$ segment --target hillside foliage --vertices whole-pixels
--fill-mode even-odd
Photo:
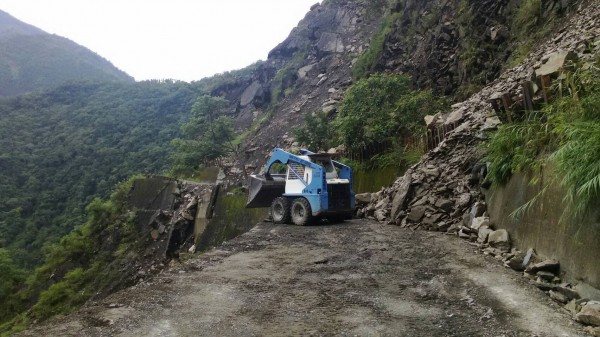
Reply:
[[[26,277],[25,273],[15,267],[6,251],[0,248],[0,271],[7,271],[0,276],[3,282],[0,291],[0,300],[3,304],[0,313],[0,322],[5,322],[0,328],[0,333],[17,331],[32,319],[42,320],[55,315],[67,313],[94,296],[108,290],[114,290],[126,285],[121,282],[122,275],[120,269],[136,256],[132,253],[140,243],[137,239],[134,213],[127,211],[127,197],[133,183],[140,176],[134,176],[119,185],[107,200],[96,198],[86,207],[87,220],[62,238],[59,242],[46,246],[44,262]],[[31,306],[27,315],[21,314]]]
[[[81,83],[65,85],[40,94],[28,95],[0,101],[0,172],[0,248],[10,248],[14,261],[23,267],[31,268],[40,263],[41,249],[47,242],[56,242],[77,225],[85,222],[84,209],[96,196],[106,197],[118,183],[137,173],[162,173],[170,167],[170,141],[180,135],[180,126],[188,117],[197,94],[187,83],[150,81],[133,84],[123,83]]]
[[[559,180],[544,183],[562,183],[568,191],[566,198],[567,204],[577,215],[594,207],[600,199],[600,124],[600,60],[585,68],[581,68],[573,73],[567,73],[554,85],[555,100],[538,111],[528,113],[523,121],[504,125],[493,135],[487,144],[487,156],[491,163],[490,170],[490,177],[493,183],[500,185],[506,183],[514,172],[524,172],[532,174],[534,183],[540,182],[539,173],[542,167],[550,165],[556,169]]]

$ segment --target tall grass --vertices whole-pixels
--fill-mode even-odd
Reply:
[[[497,185],[505,184],[514,172],[526,172],[532,175],[532,183],[539,183],[539,173],[544,166],[550,165],[556,170],[556,179],[544,182],[547,184],[561,183],[566,189],[565,204],[576,215],[581,215],[595,206],[600,199],[600,59],[595,62],[578,67],[575,72],[563,74],[553,88],[556,100],[539,111],[527,114],[523,121],[502,126],[490,139],[487,144],[487,157],[490,162],[490,180]],[[534,199],[522,207],[529,208],[535,203]],[[542,186],[542,191],[546,190],[546,186]]]

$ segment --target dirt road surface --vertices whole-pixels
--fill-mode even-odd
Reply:
[[[249,232],[209,252],[188,261],[148,282],[112,295],[101,302],[90,303],[77,312],[26,332],[26,336],[336,336],[581,336],[581,327],[570,319],[548,297],[531,285],[518,273],[505,269],[498,260],[476,253],[477,249],[466,242],[440,233],[417,232],[355,219],[344,224],[303,227],[260,224]]]

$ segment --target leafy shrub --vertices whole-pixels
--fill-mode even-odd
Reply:
[[[306,146],[313,151],[324,150],[329,149],[332,144],[334,133],[333,129],[330,124],[330,122],[326,114],[322,113],[318,113],[314,114],[309,114],[305,115],[304,120],[305,121],[304,126],[294,131],[298,142]]]
[[[397,75],[377,74],[368,78],[360,80],[347,90],[338,116],[335,121],[335,126],[341,142],[350,149],[358,149],[373,144],[381,144],[391,140],[394,142],[405,137],[418,134],[423,130],[423,116],[430,114],[434,114],[445,108],[448,103],[443,99],[434,97],[430,91],[411,91],[410,86],[410,80],[407,76]]]

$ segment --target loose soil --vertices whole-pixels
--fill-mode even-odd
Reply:
[[[114,294],[100,302],[89,303],[77,312],[23,332],[24,336],[300,336],[500,336],[582,336],[581,326],[574,322],[545,295],[519,274],[505,268],[493,258],[479,254],[476,247],[455,237],[432,232],[412,231],[362,220],[353,220],[342,224],[302,227],[261,223],[247,233],[208,252],[177,265],[147,282]]]

